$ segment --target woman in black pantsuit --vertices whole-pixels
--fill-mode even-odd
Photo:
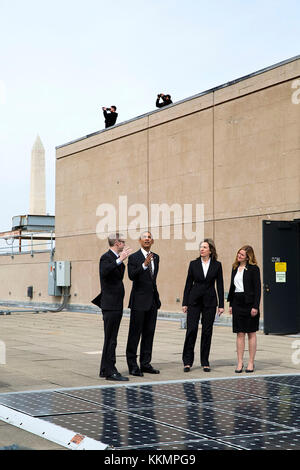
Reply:
[[[231,283],[227,300],[230,302],[229,312],[233,317],[233,332],[237,334],[237,357],[238,363],[235,372],[240,374],[243,370],[243,359],[245,347],[245,336],[248,335],[249,354],[249,358],[246,372],[253,372],[257,343],[256,332],[259,328],[259,307],[261,295],[261,287],[260,272],[252,246],[246,245],[238,250],[232,271],[231,279]]]
[[[211,239],[205,239],[200,245],[200,257],[190,263],[183,296],[183,312],[187,314],[187,328],[182,358],[184,366],[184,372],[189,372],[194,362],[194,349],[197,337],[200,316],[202,313],[201,324],[202,322],[201,345],[201,365],[205,372],[210,372],[209,357],[213,327],[216,311],[220,316],[224,310],[224,293],[222,267],[221,263],[217,259],[217,255],[214,243]],[[217,284],[218,300],[216,293],[215,284]]]

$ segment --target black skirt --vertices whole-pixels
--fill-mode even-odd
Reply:
[[[233,298],[232,307],[232,315],[233,319],[232,324],[233,332],[236,333],[242,332],[247,333],[255,332],[259,330],[259,312],[255,317],[251,316],[251,310],[254,306],[245,302],[245,293],[235,293]]]

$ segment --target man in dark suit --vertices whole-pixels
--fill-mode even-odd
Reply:
[[[156,107],[161,108],[165,106],[167,106],[173,103],[171,99],[171,95],[167,94],[168,95],[165,95],[161,93],[157,95],[156,103]],[[162,99],[162,102],[160,102],[160,99]]]
[[[151,364],[153,341],[156,326],[157,312],[161,305],[157,288],[156,282],[159,266],[159,256],[149,251],[154,241],[150,232],[144,232],[139,239],[141,249],[129,256],[128,263],[128,273],[129,277],[133,282],[129,303],[129,307],[131,310],[129,331],[126,352],[127,361],[130,374],[136,376],[143,376],[143,372],[158,374],[159,370],[153,368]],[[140,340],[140,369],[137,363],[137,350]]]
[[[105,107],[102,108],[104,117],[105,119],[105,128],[111,127],[111,126],[115,125],[118,115],[118,114],[116,111],[116,106],[111,106],[111,108],[109,109]],[[109,110],[109,114],[108,112]]]
[[[117,337],[123,312],[124,289],[123,280],[125,269],[123,262],[129,255],[133,251],[129,248],[125,247],[125,241],[119,233],[109,235],[108,240],[110,249],[101,256],[99,266],[101,292],[92,302],[101,308],[104,322],[104,342],[100,370],[100,377],[106,377],[107,380],[116,380],[127,381],[128,377],[123,377],[117,370],[115,366],[116,360],[116,355]]]

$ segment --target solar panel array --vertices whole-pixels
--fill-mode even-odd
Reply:
[[[238,449],[243,450],[300,450],[300,373],[299,375],[257,376],[206,380],[158,382],[148,384],[61,389],[50,391],[37,391],[0,394],[0,403],[9,408],[57,425],[106,444],[110,449],[123,450],[216,450]]]

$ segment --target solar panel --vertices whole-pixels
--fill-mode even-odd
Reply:
[[[102,443],[107,449],[130,450],[222,450],[226,449],[257,450],[269,449],[293,450],[300,449],[300,375],[278,375],[199,380],[156,382],[149,384],[140,384],[88,387],[0,394],[0,404],[7,410],[15,411],[31,417],[31,424],[38,420],[39,425],[54,425],[67,432],[82,437],[78,440],[90,439],[90,443]]]

